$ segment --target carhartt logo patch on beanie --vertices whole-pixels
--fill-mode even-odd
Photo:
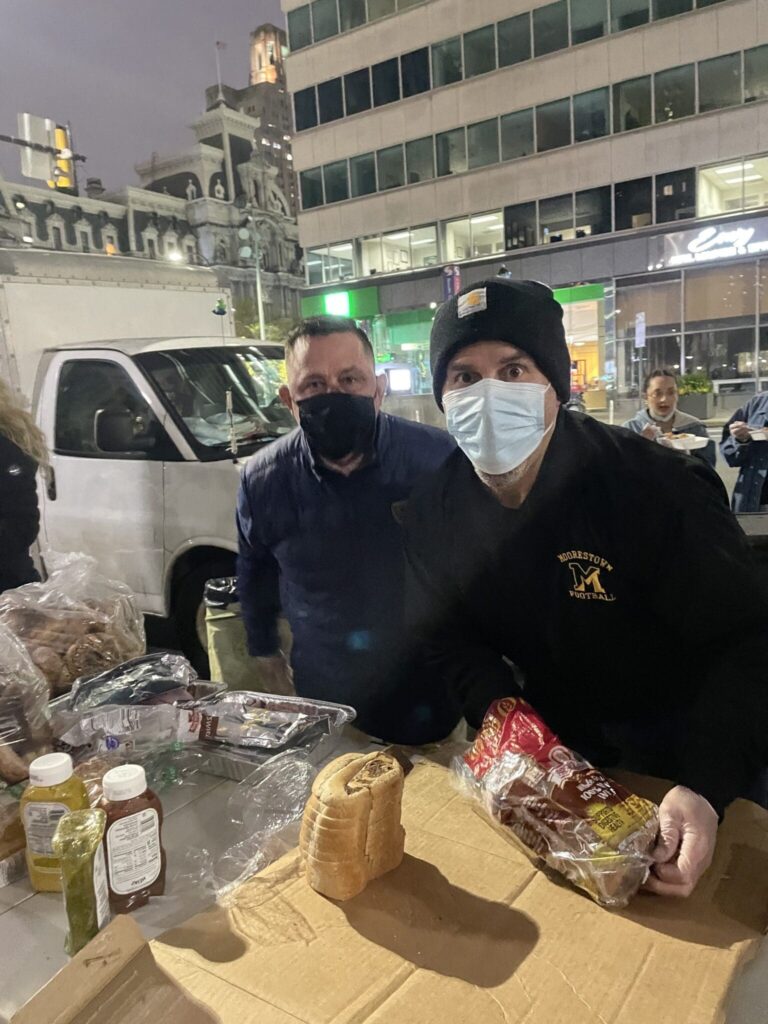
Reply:
[[[480,282],[463,290],[440,307],[433,322],[430,343],[430,357],[434,394],[438,405],[442,408],[442,395],[448,363],[463,348],[480,341],[502,341],[516,346],[534,359],[539,368],[551,383],[559,399],[566,403],[570,397],[571,363],[563,326],[563,311],[549,287],[534,281],[513,281],[496,278]]]

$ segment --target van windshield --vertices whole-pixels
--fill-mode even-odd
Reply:
[[[296,424],[288,409],[280,401],[279,390],[284,381],[282,353],[278,346],[268,345],[266,349],[275,353],[270,359],[255,345],[203,347],[141,353],[135,359],[151,379],[171,410],[198,444],[208,449],[225,449],[230,446],[233,433],[238,445],[250,445],[276,438],[293,430]],[[231,412],[228,406],[228,394],[231,394]]]

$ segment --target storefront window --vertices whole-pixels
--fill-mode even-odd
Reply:
[[[360,264],[362,274],[365,276],[383,272],[384,268],[382,250],[381,237],[377,235],[361,238],[359,242]]]
[[[342,91],[342,83],[340,77],[326,82],[321,83],[317,86],[319,118],[321,124],[326,123],[343,118],[344,114]]]
[[[320,167],[307,170],[300,173],[300,189],[301,193],[302,209],[306,210],[323,205],[323,195],[322,172]]]
[[[534,202],[505,207],[504,212],[504,224],[505,246],[507,250],[533,246],[537,244],[536,212],[536,206]]]
[[[306,5],[289,12],[287,16],[289,42],[291,51],[295,51],[312,44],[310,6]]]
[[[410,233],[411,263],[414,268],[434,266],[438,263],[437,229],[435,224],[413,229]]]
[[[575,45],[606,35],[608,21],[606,0],[570,0],[571,43]]]
[[[315,43],[338,34],[339,28],[336,0],[314,0],[311,6],[312,10],[313,34]]]
[[[695,85],[694,64],[689,64],[654,74],[655,120],[658,123],[689,116],[695,113]]]
[[[685,272],[685,362],[687,372],[701,372],[714,379],[740,378],[753,376],[755,371],[755,271],[754,264],[739,263],[729,266],[711,267]]]
[[[651,80],[649,75],[614,84],[613,89],[613,102],[614,132],[618,133],[632,130],[650,125],[652,121]]]
[[[611,186],[604,186],[575,193],[575,238],[581,238],[599,234],[608,233],[612,230],[611,201]]]
[[[569,193],[539,201],[539,243],[543,244],[559,242],[574,238],[574,220],[573,195]]]
[[[496,46],[494,26],[490,25],[465,34],[463,38],[464,66],[465,77],[469,78],[495,70],[496,64]]]
[[[326,203],[331,203],[343,201],[349,198],[349,186],[347,164],[346,159],[328,164],[323,167],[323,173]]]
[[[460,81],[462,77],[461,37],[455,37],[431,46],[432,76],[432,83],[435,88]]]
[[[468,217],[445,222],[443,226],[444,250],[444,256],[449,261],[455,261],[469,258],[471,254],[470,235],[470,222]]]
[[[402,95],[406,97],[422,93],[430,89],[429,52],[428,47],[424,47],[403,55],[400,59],[401,71]]]
[[[609,95],[608,88],[601,88],[573,96],[574,142],[584,141],[605,136],[609,130]]]
[[[367,0],[368,10],[368,20],[373,21],[394,13],[396,8],[395,0]]]
[[[470,220],[471,230],[472,256],[487,256],[504,250],[504,237],[503,216],[501,211],[495,211],[490,213],[481,214],[472,216]]]
[[[499,68],[513,65],[531,58],[531,24],[530,13],[527,12],[498,22],[497,27],[498,62]]]
[[[757,47],[744,51],[744,102],[751,102],[768,97],[768,45]]]
[[[401,144],[377,151],[377,170],[379,191],[383,191],[405,185],[403,154],[403,148]]]
[[[370,109],[371,105],[371,94],[370,71],[367,67],[344,76],[344,85],[347,117]]]
[[[536,107],[537,152],[541,152],[571,144],[571,120],[570,99],[564,99]]]
[[[469,169],[474,169],[499,162],[499,124],[496,117],[467,127],[467,141],[468,163]]]
[[[741,71],[741,53],[735,53],[700,62],[698,66],[699,82],[699,113],[741,104],[742,100]]]
[[[617,285],[615,303],[617,382],[620,394],[640,394],[645,373],[659,365],[679,370],[681,365],[680,339],[681,315],[681,283],[679,274],[625,280]],[[640,315],[644,318],[646,339],[645,348],[636,349],[637,327]]]
[[[746,209],[756,209],[768,205],[768,157],[755,157],[748,160],[729,162],[702,169],[698,174],[697,197],[697,216],[708,216],[740,211]]]
[[[410,243],[410,231],[404,230],[382,235],[382,249],[385,272],[397,272],[409,270],[411,266]]]
[[[323,284],[325,279],[324,274],[324,267],[327,260],[327,246],[307,250],[306,257],[307,285],[314,285]]]
[[[566,0],[556,0],[558,1],[533,10],[534,55],[540,56],[568,47],[568,13]]]
[[[311,87],[297,91],[294,95],[294,101],[295,123],[297,132],[305,130],[317,126],[318,122],[315,88]]]
[[[405,144],[405,149],[407,176],[407,183],[412,184],[433,179],[435,175],[434,168],[433,139],[430,135],[421,139],[414,140]]]
[[[365,0],[339,0],[339,15],[341,32],[345,32],[364,24],[366,20]]]
[[[649,21],[649,0],[611,0],[611,18],[612,32],[618,33],[645,24]]]
[[[501,151],[502,160],[509,160],[531,155],[534,151],[533,110],[529,108],[500,117]]]
[[[465,129],[460,128],[439,134],[435,137],[436,153],[437,175],[444,176],[463,172],[467,170],[467,159]]]
[[[354,278],[353,247],[352,242],[346,242],[328,246],[327,281],[339,281]]]
[[[393,58],[373,65],[372,69],[373,101],[376,107],[400,100],[398,58]]]
[[[659,20],[674,16],[693,10],[693,0],[653,0],[653,16],[654,20]]]
[[[368,195],[376,192],[376,175],[375,158],[373,152],[350,158],[349,162],[350,182],[350,190],[353,197]]]
[[[656,223],[662,223],[695,217],[696,213],[695,188],[695,173],[694,169],[690,169],[656,176],[655,182],[656,216]]]
[[[649,177],[618,183],[614,186],[614,203],[615,231],[646,226],[652,224],[652,181]]]

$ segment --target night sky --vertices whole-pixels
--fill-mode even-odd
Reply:
[[[132,167],[148,159],[153,151],[166,155],[194,144],[194,135],[187,127],[204,109],[204,87],[216,82],[214,41],[225,41],[228,47],[221,53],[223,82],[237,88],[248,85],[248,33],[263,22],[285,25],[278,0],[17,0],[0,0],[0,134],[17,135],[16,113],[21,110],[72,124],[75,150],[88,157],[82,176],[100,176],[108,190],[139,183]],[[9,180],[21,180],[18,147],[0,142],[0,172]]]

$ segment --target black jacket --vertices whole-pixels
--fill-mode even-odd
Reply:
[[[39,529],[39,512],[36,485],[37,463],[10,440],[0,434],[0,592],[39,579],[29,552],[37,537]]]
[[[523,673],[525,695],[567,744],[604,764],[612,763],[607,740],[623,755],[620,726],[634,725],[649,742],[671,735],[667,760],[675,780],[705,795],[719,811],[746,788],[768,759],[768,596],[743,533],[729,509],[723,485],[707,465],[581,415],[561,410],[554,435],[532,492],[520,510],[504,509],[479,481],[466,457],[457,451],[429,483],[410,500],[406,517],[412,623],[429,645],[432,663],[464,702],[470,724],[478,724],[490,700],[518,691],[508,659]]]

